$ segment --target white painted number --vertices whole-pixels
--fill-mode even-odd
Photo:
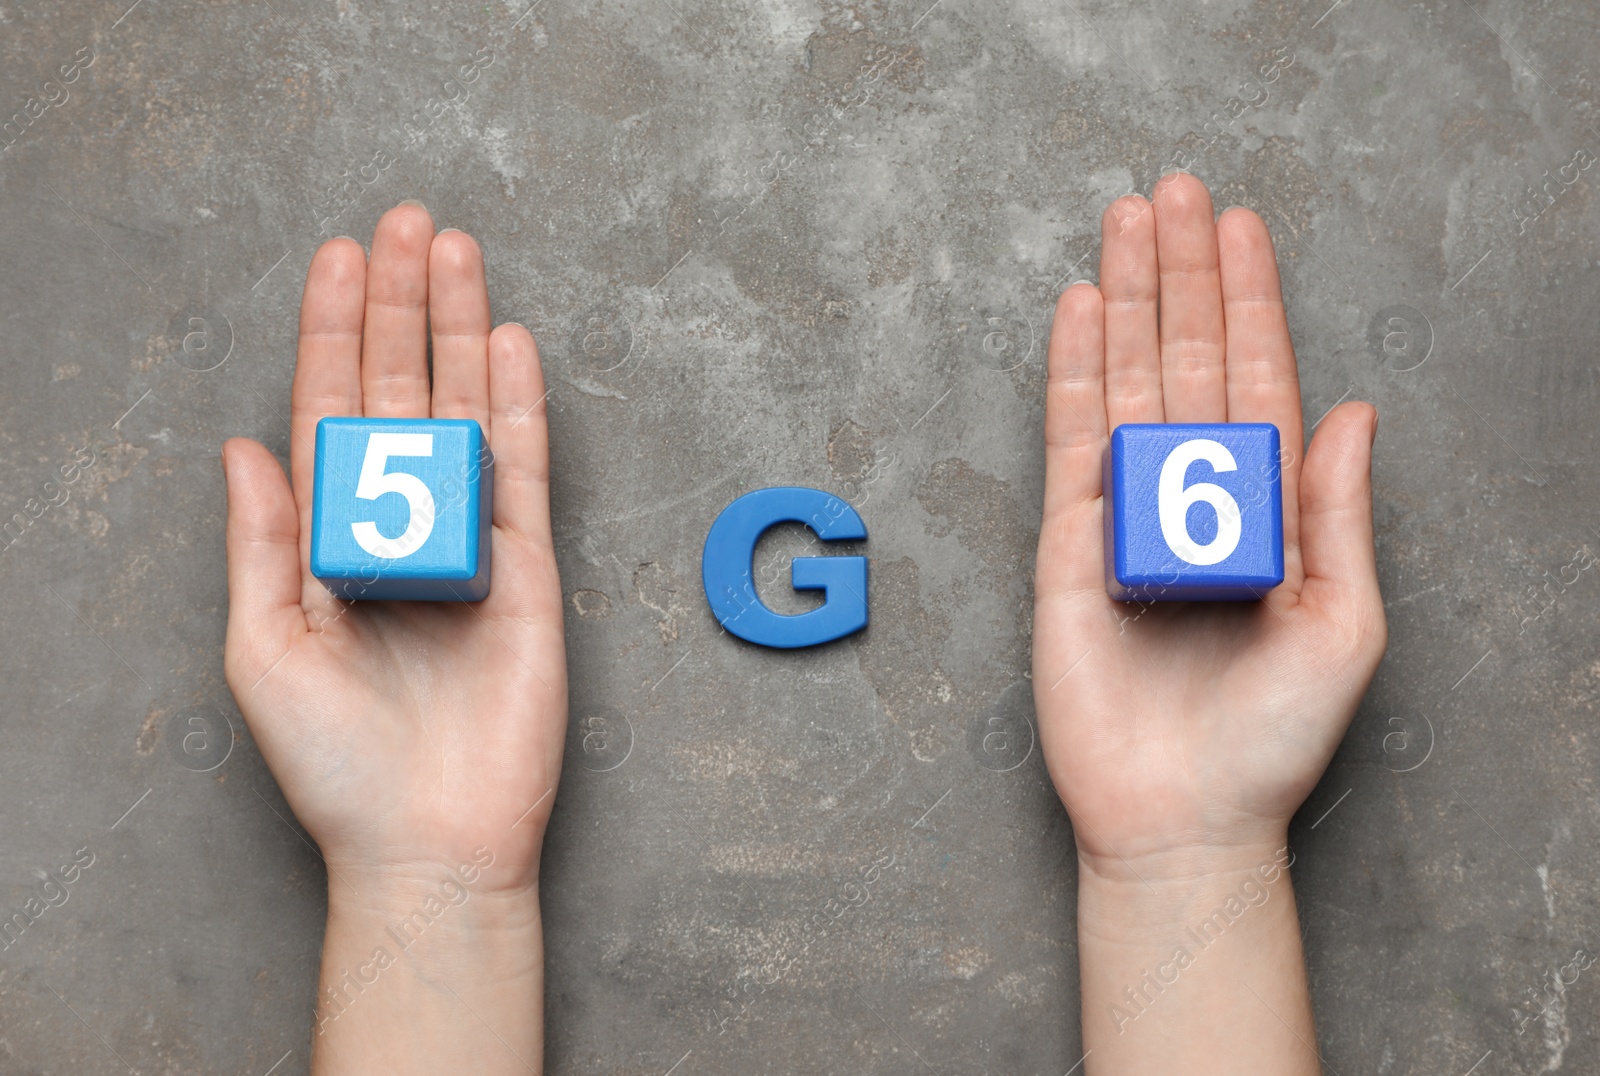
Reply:
[[[1235,551],[1241,538],[1242,526],[1239,504],[1224,488],[1212,483],[1197,483],[1185,488],[1183,483],[1189,464],[1204,460],[1218,473],[1237,470],[1235,458],[1227,448],[1214,440],[1194,439],[1177,446],[1164,462],[1158,483],[1158,511],[1163,537],[1176,555],[1186,563],[1205,566],[1220,563]],[[1217,517],[1216,536],[1203,546],[1195,542],[1188,531],[1187,516],[1189,507],[1198,501],[1212,505]]]
[[[383,537],[373,521],[351,523],[355,541],[367,554],[384,559],[400,559],[415,553],[428,539],[433,528],[435,513],[434,498],[425,483],[415,475],[403,473],[384,473],[389,457],[431,457],[433,453],[433,434],[374,433],[370,435],[355,494],[359,499],[374,500],[387,493],[398,493],[406,499],[409,509],[407,528],[399,537],[391,540]]]

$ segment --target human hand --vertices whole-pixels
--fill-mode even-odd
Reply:
[[[1271,239],[1259,216],[1233,208],[1214,223],[1210,196],[1198,179],[1180,172],[1158,182],[1152,203],[1132,195],[1118,200],[1104,214],[1100,287],[1078,283],[1060,296],[1050,342],[1046,434],[1046,493],[1036,572],[1033,679],[1042,750],[1056,788],[1072,818],[1081,858],[1090,870],[1123,875],[1146,857],[1226,848],[1280,846],[1289,820],[1325,770],[1384,651],[1386,630],[1376,576],[1371,525],[1370,462],[1377,412],[1366,403],[1342,403],[1324,418],[1304,459],[1299,387]],[[1283,445],[1284,581],[1259,602],[1124,604],[1107,598],[1104,579],[1101,470],[1108,433],[1120,424],[1160,422],[1273,422]]]
[[[544,386],[534,341],[519,324],[491,329],[483,261],[477,244],[462,231],[434,234],[432,219],[421,205],[402,205],[386,213],[376,228],[370,265],[357,242],[340,238],[320,247],[307,274],[291,418],[291,485],[264,446],[236,438],[223,447],[229,494],[230,617],[226,651],[228,679],[254,737],[294,811],[334,868],[360,872],[469,861],[474,850],[487,846],[497,858],[492,877],[505,886],[531,882],[560,767],[567,707],[561,599],[551,537]],[[495,453],[491,595],[481,603],[340,601],[309,573],[313,449],[317,421],[329,415],[476,419]],[[434,381],[430,391],[427,360],[431,321]]]
[[[1288,822],[1326,768],[1381,657],[1386,635],[1372,540],[1370,465],[1377,413],[1366,403],[1341,404],[1324,418],[1305,458],[1298,381],[1271,239],[1256,214],[1233,208],[1214,221],[1209,193],[1193,176],[1176,173],[1158,183],[1152,199],[1120,198],[1104,214],[1100,286],[1072,285],[1059,300],[1050,342],[1046,419],[1046,488],[1035,583],[1033,681],[1041,747],[1055,786],[1072,819],[1079,857],[1078,942],[1086,1074],[1156,1072],[1169,1076],[1268,1071],[1288,1076],[1321,1072],[1295,904],[1285,871]],[[1258,602],[1122,604],[1107,597],[1104,579],[1102,461],[1109,432],[1123,423],[1272,422],[1280,432],[1285,580]]]
[[[376,227],[370,260],[351,238],[329,240],[313,256],[303,298],[291,420],[291,483],[263,445],[238,438],[225,444],[230,609],[226,646],[226,676],[256,742],[294,812],[320,848],[331,873],[319,1032],[341,1031],[318,1044],[318,1071],[437,1071],[445,1056],[460,1071],[488,1072],[537,1052],[542,981],[537,884],[539,854],[560,770],[567,706],[561,599],[551,533],[545,389],[534,340],[521,325],[492,327],[482,257],[476,242],[458,230],[439,233],[421,204],[403,204],[385,214]],[[476,419],[495,454],[491,593],[482,603],[339,601],[309,571],[315,425],[328,415]],[[465,994],[479,1021],[500,1026],[492,1040],[461,1006]],[[421,921],[413,942],[395,929]],[[408,951],[402,971],[389,970],[402,948]],[[433,380],[427,369],[431,326]]]

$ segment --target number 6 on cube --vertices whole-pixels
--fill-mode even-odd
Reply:
[[[1235,424],[1126,424],[1113,431],[1104,459],[1103,487],[1107,592],[1112,598],[1125,601],[1248,600],[1259,598],[1283,581],[1284,567],[1279,431],[1271,424]]]
[[[493,460],[479,424],[473,420],[322,418],[317,427],[314,467],[311,572],[337,596],[348,599],[479,601],[489,592]]]

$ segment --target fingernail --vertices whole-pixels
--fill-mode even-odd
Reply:
[[[1379,422],[1379,415],[1377,410],[1374,406],[1372,424],[1371,437],[1374,444],[1377,435]]]
[[[398,205],[409,206],[415,206],[424,209],[426,212],[427,207],[419,200],[413,198],[401,201]]]
[[[450,232],[457,232],[462,231],[458,228],[452,227],[446,227],[439,230],[436,234],[441,235]]]

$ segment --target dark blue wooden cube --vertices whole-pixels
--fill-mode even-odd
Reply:
[[[1273,424],[1232,424],[1124,424],[1112,433],[1104,458],[1103,487],[1107,594],[1124,602],[1253,600],[1282,582],[1284,571],[1280,434]]]

